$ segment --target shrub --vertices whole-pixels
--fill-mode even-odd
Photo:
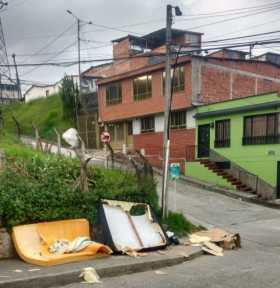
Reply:
[[[99,198],[108,198],[126,201],[145,202],[150,204],[157,208],[158,202],[156,191],[156,186],[153,180],[149,178],[145,180],[145,184],[138,184],[136,176],[130,173],[119,170],[111,170],[91,167],[89,170],[89,193],[82,193],[79,189],[77,183],[77,179],[79,175],[79,163],[71,159],[60,157],[39,155],[34,154],[33,157],[25,158],[16,161],[8,159],[7,168],[0,175],[0,217],[7,228],[10,228],[15,225],[45,221],[85,217],[93,224],[96,217],[96,203]]]
[[[175,235],[179,237],[187,235],[189,233],[191,233],[194,228],[195,228],[192,223],[187,220],[184,215],[180,213],[170,212],[169,212],[167,218],[162,220],[162,223],[166,225],[168,229],[169,230],[175,233]]]

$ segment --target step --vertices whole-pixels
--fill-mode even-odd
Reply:
[[[239,186],[243,185],[242,184],[241,182],[237,180],[232,180],[234,181],[229,181],[232,185]]]

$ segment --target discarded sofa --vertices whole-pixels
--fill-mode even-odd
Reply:
[[[50,248],[53,243],[61,241],[78,242],[74,239],[80,239],[89,238],[90,236],[89,222],[85,219],[77,219],[73,220],[67,220],[50,222],[36,223],[38,224],[22,225],[13,227],[12,238],[17,252],[21,259],[29,263],[42,266],[49,266],[84,260],[88,260],[96,257],[108,255],[112,253],[111,249],[105,245],[99,243],[93,242],[89,244],[83,249],[77,252],[71,253],[56,254],[50,252]]]
[[[114,252],[119,253],[125,253],[129,251],[147,251],[154,250],[166,247],[169,243],[168,238],[158,221],[152,208],[148,204],[109,200],[101,200],[98,205],[97,212],[97,217],[98,221],[97,226],[100,233],[98,241],[99,241],[111,247]]]

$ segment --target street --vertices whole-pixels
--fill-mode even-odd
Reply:
[[[239,201],[225,196],[187,185],[180,181],[177,185],[177,209],[182,212],[191,219],[209,227],[216,226],[239,232],[242,240],[242,249],[235,251],[226,251],[224,257],[203,256],[188,263],[160,270],[166,272],[166,275],[158,275],[153,271],[129,275],[113,278],[102,279],[103,283],[98,285],[105,288],[114,287],[210,287],[252,287],[257,288],[266,287],[279,287],[280,283],[279,275],[280,265],[280,242],[279,238],[280,226],[280,211]],[[88,286],[83,284],[71,284],[63,288],[82,288]]]

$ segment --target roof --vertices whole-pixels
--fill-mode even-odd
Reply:
[[[140,36],[137,36],[130,34],[127,35],[116,39],[114,39],[110,42],[116,43],[120,42],[128,38],[130,40],[142,40],[144,39]]]
[[[240,54],[247,55],[249,54],[249,52],[245,52],[245,51],[238,50],[227,48],[224,48],[220,49],[209,54],[210,55],[214,54],[218,52],[223,51],[235,52]]]
[[[133,70],[131,70],[127,72],[119,73],[119,74],[104,78],[103,79],[98,81],[98,84],[102,84],[101,85],[120,80],[133,77],[136,76],[146,73],[150,73],[159,70],[163,70],[165,66],[165,62],[158,64],[153,64],[149,65]],[[186,56],[180,56],[178,59],[178,64],[180,63],[181,64],[191,62],[192,57],[193,58],[198,58],[202,59],[206,61],[211,59],[219,61],[228,61],[244,63],[260,63],[258,64],[273,66],[280,69],[280,65],[275,64],[270,62],[251,59],[245,60],[247,59],[245,59],[223,58],[211,56],[202,56],[196,55],[188,56],[184,55]],[[154,57],[158,57],[160,56],[156,56]]]
[[[272,55],[280,57],[280,54],[279,53],[271,52],[268,52],[261,54],[254,57],[254,59],[257,59],[263,56],[268,55]]]
[[[194,117],[197,119],[207,118],[213,116],[217,116],[226,115],[244,112],[257,111],[270,108],[279,108],[280,106],[280,100],[276,101],[273,101],[271,102],[254,104],[238,107],[224,109],[213,111],[197,113]]]
[[[157,30],[143,36],[137,36],[129,34],[123,37],[112,40],[113,43],[118,43],[126,39],[132,40],[139,44],[146,44],[147,41],[148,43],[148,47],[152,49],[160,46],[164,44],[165,43],[166,35],[166,28],[162,28],[162,29]],[[203,33],[179,29],[172,29],[172,37],[178,37],[186,34],[203,35]]]

